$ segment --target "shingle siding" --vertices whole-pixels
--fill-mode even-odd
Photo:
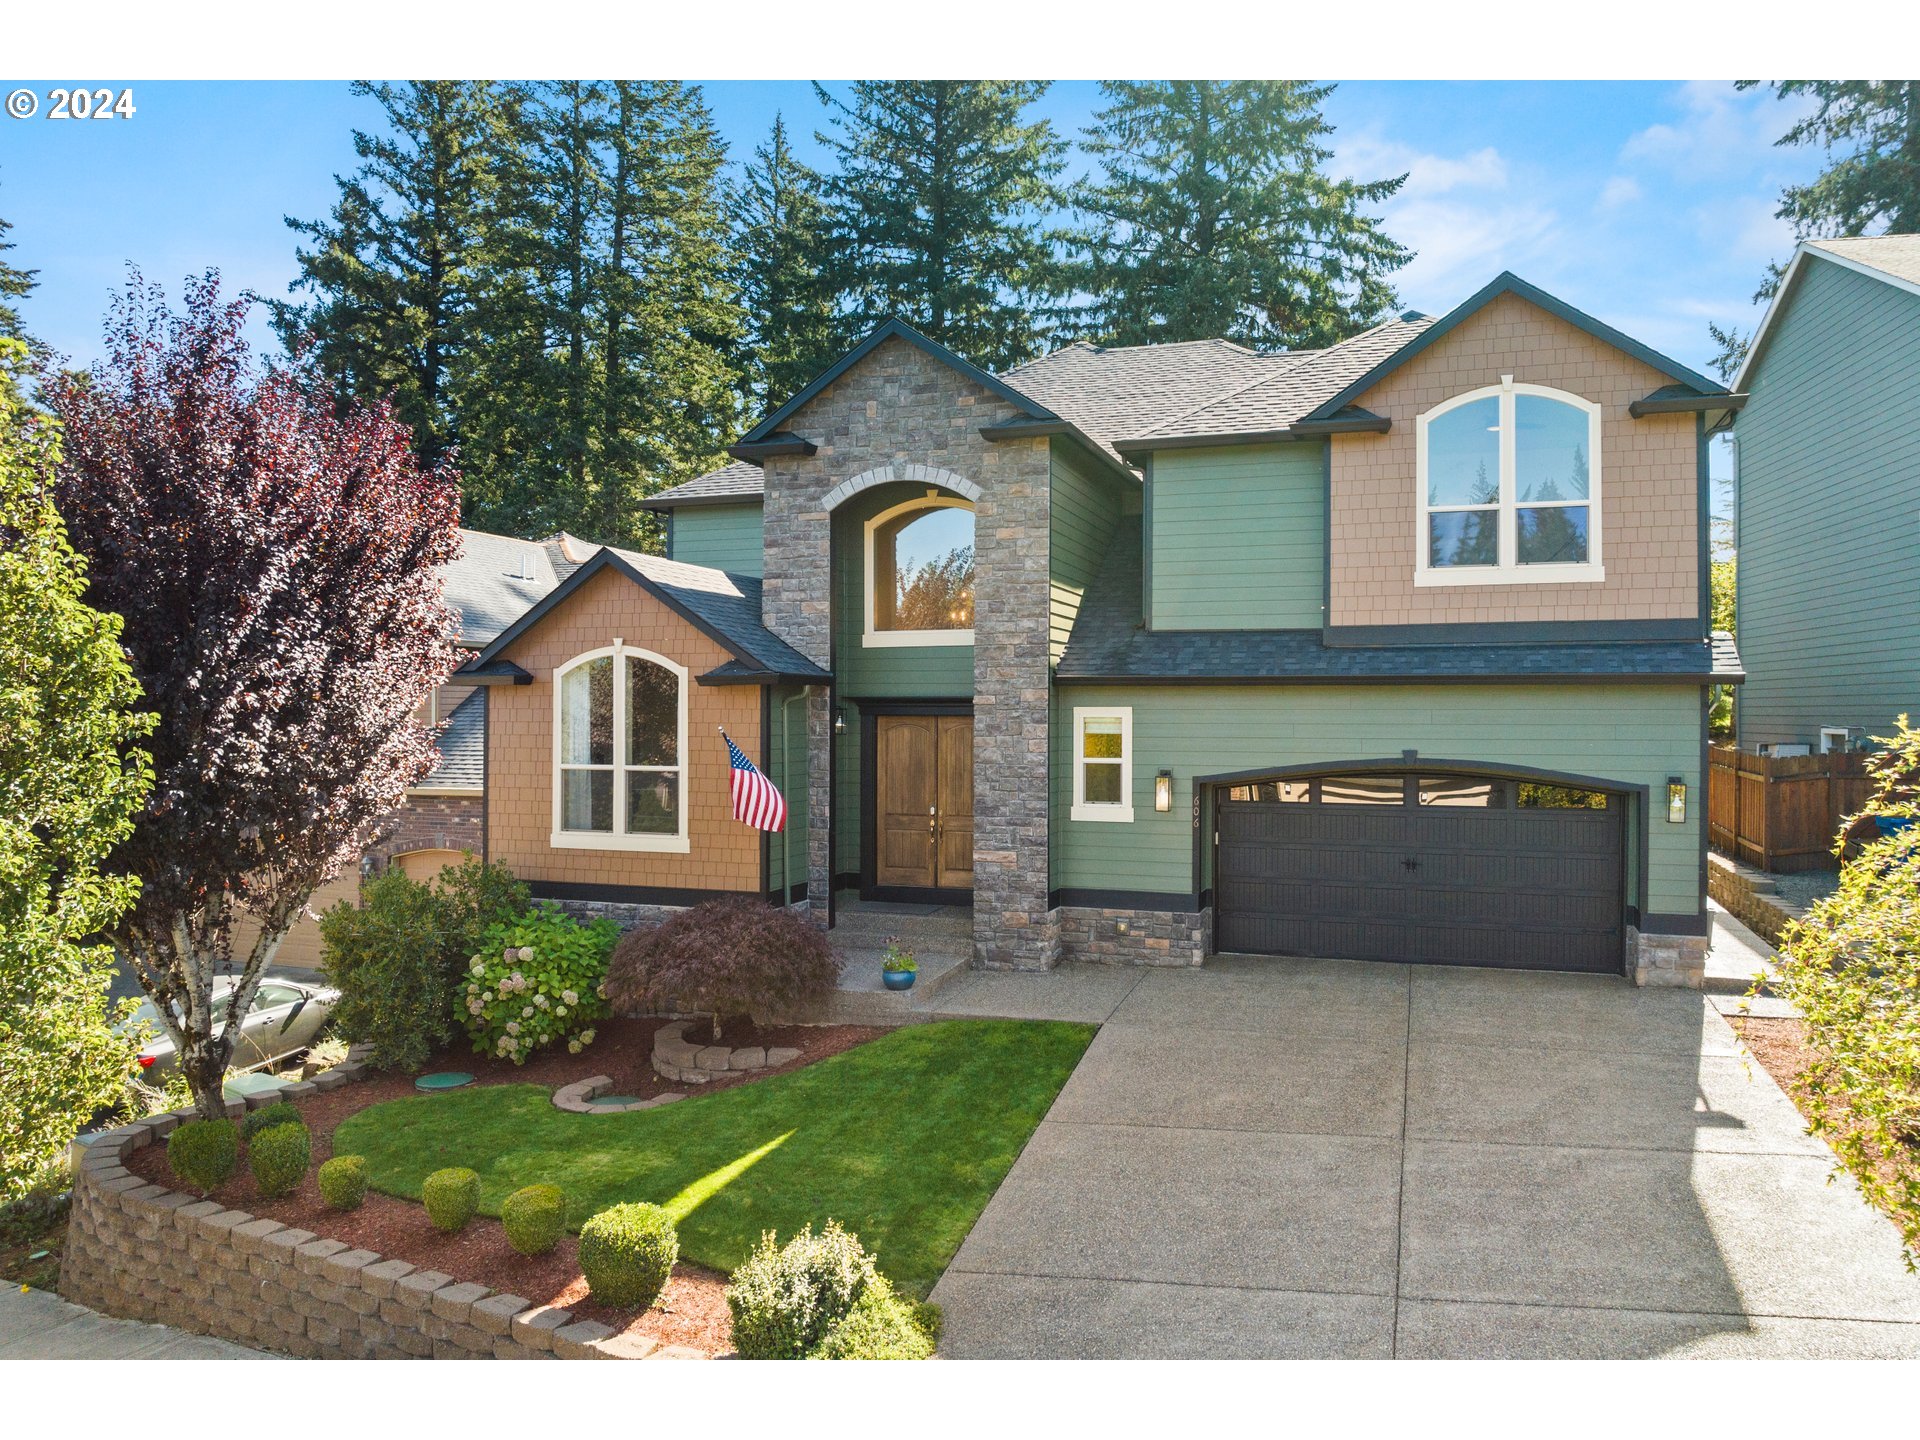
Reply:
[[[763,570],[762,506],[756,501],[752,504],[687,506],[674,511],[670,523],[670,558],[679,562],[716,568],[738,574],[759,577]]]
[[[1845,725],[1883,736],[1901,712],[1920,713],[1920,297],[1811,255],[1748,385],[1751,398],[1738,420],[1738,639],[1751,677],[1737,700],[1740,742],[1816,741],[1821,725]]]
[[[1155,630],[1232,630],[1317,628],[1322,625],[1325,578],[1325,441],[1311,441],[1261,446],[1169,451],[1155,456],[1152,483],[1151,617]]]

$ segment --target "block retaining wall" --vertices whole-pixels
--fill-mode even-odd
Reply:
[[[623,1334],[556,1308],[433,1271],[146,1182],[123,1164],[136,1150],[162,1141],[191,1111],[180,1110],[101,1133],[76,1168],[60,1290],[68,1299],[108,1314],[166,1325],[296,1357],[356,1359],[605,1358],[657,1359],[699,1358],[696,1352]],[[365,1077],[365,1060],[354,1059],[290,1090],[292,1099]]]

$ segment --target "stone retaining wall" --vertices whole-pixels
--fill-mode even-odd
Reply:
[[[1073,961],[1118,964],[1192,967],[1205,963],[1211,922],[1211,911],[1175,912],[1112,908],[1060,907],[1053,912],[1059,930],[1061,958]]]
[[[1777,946],[1782,932],[1787,923],[1805,912],[1782,902],[1780,897],[1757,888],[1753,877],[1760,876],[1760,884],[1772,886],[1763,873],[1717,854],[1709,853],[1709,894],[1744,924],[1770,944]]]
[[[60,1287],[67,1299],[108,1314],[166,1325],[296,1357],[365,1359],[588,1358],[699,1358],[695,1351],[616,1333],[602,1323],[574,1319],[573,1313],[430,1270],[143,1181],[123,1164],[136,1150],[163,1140],[191,1112],[182,1110],[133,1123],[98,1136],[77,1168]],[[321,1090],[362,1076],[365,1062],[354,1059],[307,1084]]]

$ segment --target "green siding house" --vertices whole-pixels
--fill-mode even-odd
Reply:
[[[1749,395],[1737,421],[1737,635],[1752,676],[1736,702],[1737,739],[1746,748],[1805,745],[1814,750],[1855,746],[1890,733],[1899,714],[1920,714],[1920,235],[1811,241],[1798,248],[1735,385]]]
[[[1595,971],[1661,984],[1698,983],[1706,947],[1704,746],[1710,689],[1744,678],[1730,638],[1708,632],[1705,438],[1729,424],[1741,397],[1508,274],[1441,317],[1404,313],[1324,351],[1261,354],[1223,340],[1123,348],[1076,344],[997,376],[891,320],[745,434],[729,466],[647,501],[669,519],[670,560],[744,576],[731,589],[759,596],[763,626],[828,680],[766,672],[760,762],[793,803],[793,828],[764,845],[764,895],[832,925],[846,907],[901,902],[971,906],[976,965],[1040,969],[1064,959],[1193,966],[1220,952]],[[608,901],[661,900],[628,886]]]

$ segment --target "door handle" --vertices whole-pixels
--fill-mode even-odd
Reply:
[[[1420,867],[1420,861],[1416,858],[1409,857],[1402,860],[1402,868],[1409,872],[1417,871]]]

